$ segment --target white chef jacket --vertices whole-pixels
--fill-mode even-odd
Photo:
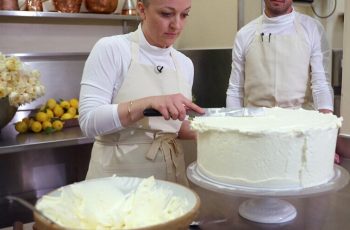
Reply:
[[[314,107],[317,109],[328,109],[333,111],[333,90],[330,83],[330,76],[328,71],[330,56],[330,51],[324,30],[321,24],[316,20],[306,15],[301,14],[293,10],[291,13],[277,17],[271,18],[267,17],[265,13],[262,16],[263,30],[264,34],[282,34],[286,35],[296,33],[294,21],[295,17],[298,16],[301,26],[305,33],[307,43],[308,43],[311,50],[310,64],[311,68],[311,86],[314,103]],[[247,52],[255,37],[259,17],[249,23],[237,32],[232,53],[232,68],[227,92],[226,107],[242,107],[243,105],[245,63],[245,59]]]
[[[124,35],[117,35],[103,38],[98,41],[93,48],[86,62],[83,73],[80,92],[79,121],[81,129],[86,136],[93,137],[100,135],[108,134],[123,129],[118,114],[117,109],[118,105],[111,103],[114,96],[118,91],[122,84],[130,65],[131,59],[131,38],[129,33]],[[154,66],[155,70],[157,66],[162,66],[166,68],[176,69],[170,53],[174,51],[175,57],[179,64],[186,80],[191,88],[193,84],[194,70],[192,61],[187,57],[172,47],[166,48],[160,48],[150,45],[147,41],[142,32],[141,25],[139,25],[137,30],[141,31],[139,40],[140,44],[139,61],[143,64]]]

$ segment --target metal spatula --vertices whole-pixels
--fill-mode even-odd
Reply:
[[[265,111],[263,107],[245,107],[243,108],[236,109],[228,108],[204,108],[205,112],[204,114],[200,114],[192,110],[187,110],[187,115],[192,116],[200,116],[221,117],[229,116],[238,117],[244,117],[259,116],[263,116],[265,115]],[[145,109],[143,113],[145,117],[146,116],[148,117],[157,116],[162,116],[162,114],[158,111],[154,109]]]

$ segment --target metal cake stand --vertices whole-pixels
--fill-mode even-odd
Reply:
[[[247,187],[238,185],[223,183],[208,177],[201,172],[196,162],[194,162],[187,167],[187,175],[190,180],[197,185],[206,189],[216,192],[243,197],[248,197],[249,199],[243,202],[239,207],[238,211],[241,216],[251,221],[262,223],[283,223],[293,220],[297,214],[296,208],[290,203],[279,198],[288,197],[294,197],[301,198],[321,195],[322,194],[336,191],[344,187],[349,181],[350,176],[346,169],[342,168],[341,166],[335,165],[334,170],[334,176],[328,181],[320,185],[306,188],[302,188],[298,187],[292,188],[275,189],[265,188]]]

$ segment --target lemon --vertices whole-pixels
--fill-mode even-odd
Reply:
[[[64,110],[60,105],[56,105],[53,110],[54,115],[57,117],[61,117],[63,115],[64,111]]]
[[[48,116],[47,113],[41,111],[37,113],[36,113],[35,117],[36,121],[43,122],[48,120]]]
[[[68,120],[73,118],[74,116],[72,114],[68,113],[65,113],[59,118],[64,121],[64,120]]]
[[[70,103],[66,100],[62,100],[60,103],[60,106],[65,109],[68,109],[70,107]]]
[[[67,113],[69,113],[74,117],[77,113],[77,109],[73,107],[70,107],[67,111]]]
[[[43,131],[44,130],[48,128],[51,128],[52,127],[52,123],[49,121],[44,121],[42,124]]]
[[[54,108],[57,104],[56,100],[52,98],[48,99],[48,100],[46,104],[48,108],[52,110],[53,108],[54,110]]]
[[[54,117],[54,114],[52,110],[51,109],[47,109],[46,112],[48,119],[50,119]]]
[[[63,126],[63,122],[59,120],[55,120],[52,124],[52,126],[55,130],[59,131],[62,130]]]
[[[35,121],[34,118],[31,117],[29,120],[29,126],[27,127],[31,127],[34,121]]]
[[[17,132],[22,133],[26,133],[28,130],[28,126],[26,122],[25,121],[22,121],[15,123],[15,128]]]
[[[40,122],[38,121],[34,121],[31,126],[31,130],[36,133],[38,133],[42,130],[42,126]]]
[[[76,109],[78,109],[79,103],[78,99],[76,98],[72,98],[71,100],[70,98],[69,104],[70,102],[70,106]]]
[[[23,120],[21,121],[26,123],[29,128],[30,124],[30,118],[28,117],[26,117],[22,119]]]
[[[39,111],[45,111],[46,107],[46,105],[41,105],[41,108],[40,106]]]

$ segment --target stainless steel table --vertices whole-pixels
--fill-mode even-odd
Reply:
[[[214,230],[229,229],[283,229],[299,230],[303,229],[312,230],[325,230],[350,229],[350,183],[341,190],[307,198],[291,198],[284,199],[293,204],[297,210],[297,216],[292,221],[280,224],[265,224],[257,223],[247,220],[239,215],[238,210],[241,203],[250,198],[223,194],[205,189],[194,184],[190,186],[197,192],[201,199],[201,206],[200,213],[197,219],[202,222],[199,229],[210,229]],[[350,160],[343,160],[341,166],[350,171]],[[214,220],[226,220],[218,223],[210,222]]]

